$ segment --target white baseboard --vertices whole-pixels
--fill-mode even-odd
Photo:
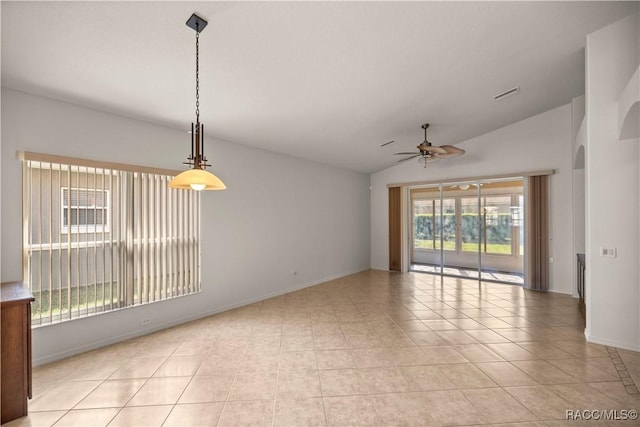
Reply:
[[[163,323],[156,324],[150,327],[140,329],[106,339],[75,347],[70,349],[33,360],[33,366],[40,366],[82,353],[124,341],[146,335],[175,326],[223,312],[258,302],[334,280],[369,270],[365,269],[343,274],[327,277],[317,280],[256,297],[247,299],[239,302],[215,308]]]
[[[622,342],[605,338],[593,336],[594,335],[589,335],[585,328],[585,336],[588,342],[602,345],[614,347],[626,350],[632,350],[630,351],[640,352],[640,343],[632,343]]]

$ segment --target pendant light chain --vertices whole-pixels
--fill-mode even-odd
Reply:
[[[200,106],[199,99],[199,33],[200,32],[196,31],[196,118],[197,123],[201,123],[199,121],[199,104]]]

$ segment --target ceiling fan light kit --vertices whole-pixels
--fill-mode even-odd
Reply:
[[[200,111],[199,94],[199,36],[201,31],[207,26],[208,22],[194,13],[185,24],[196,32],[196,123],[191,123],[191,153],[184,164],[191,166],[192,168],[179,174],[170,181],[168,185],[172,188],[185,189],[191,189],[196,191],[209,190],[222,190],[226,189],[225,184],[216,176],[210,172],[206,171],[206,167],[210,166],[204,153],[204,125],[200,123],[199,116]]]
[[[424,141],[417,146],[419,152],[405,152],[395,153],[395,155],[407,155],[411,156],[397,161],[402,162],[418,157],[418,162],[424,164],[425,169],[428,163],[433,163],[445,159],[459,156],[465,153],[465,150],[451,145],[436,146],[427,140],[427,130],[430,124],[426,123],[421,126],[424,131]]]

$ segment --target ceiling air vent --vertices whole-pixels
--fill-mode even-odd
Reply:
[[[513,88],[501,93],[494,96],[494,100],[498,101],[514,95],[518,93],[520,89],[519,87],[515,87]]]

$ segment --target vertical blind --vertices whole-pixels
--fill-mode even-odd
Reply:
[[[163,300],[200,291],[200,197],[198,192],[168,188],[168,182],[178,172],[125,165],[111,164],[23,152],[23,276],[36,298],[32,311],[32,324],[37,325],[49,324],[140,304]]]
[[[525,287],[532,290],[547,291],[549,287],[549,236],[548,207],[549,203],[548,177],[547,175],[525,177],[525,243],[526,247],[525,270]]]

